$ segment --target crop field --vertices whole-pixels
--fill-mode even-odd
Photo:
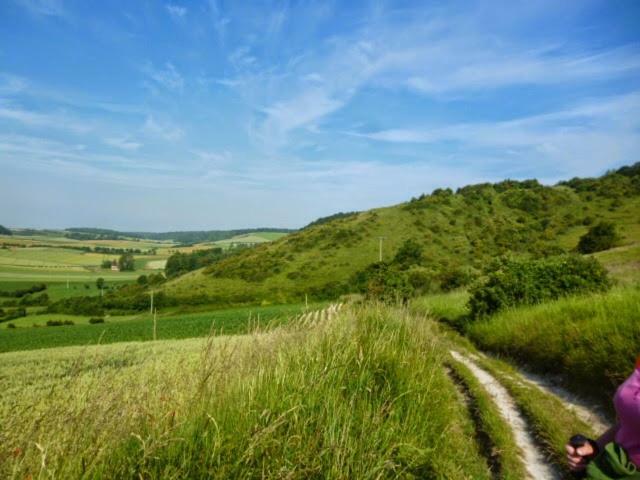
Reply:
[[[65,237],[61,233],[59,236],[53,235],[34,235],[32,236],[20,235],[19,230],[11,236],[4,235],[0,235],[0,244],[19,244],[29,246],[48,245],[62,247],[66,246],[79,247],[107,247],[114,248],[147,250],[153,248],[160,248],[170,246],[174,243],[163,241],[151,241],[131,239],[105,240],[77,240]]]
[[[6,328],[6,325],[0,324],[0,352],[48,348],[75,345],[104,344],[135,341],[148,341],[154,338],[154,319],[150,314],[119,317],[108,317],[104,324],[88,324],[88,317],[83,317],[68,315],[48,315],[30,315],[11,322],[19,328]],[[211,334],[233,334],[246,333],[255,328],[279,325],[291,321],[305,311],[304,305],[285,305],[279,306],[241,308],[185,314],[158,316],[155,333],[157,339],[178,339],[196,337],[204,337]],[[34,327],[33,325],[45,325],[47,320],[70,320],[77,324],[51,327]],[[320,308],[322,304],[314,304],[309,307],[314,310]]]

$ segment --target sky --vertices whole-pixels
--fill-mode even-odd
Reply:
[[[58,228],[79,226],[152,231],[270,227],[298,228],[321,216],[394,204],[440,187],[458,187],[478,182],[534,178],[548,184],[576,176],[597,176],[612,168],[640,161],[640,2],[635,0],[383,1],[170,1],[0,0],[0,224],[15,227]]]

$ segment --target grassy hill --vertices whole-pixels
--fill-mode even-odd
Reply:
[[[618,252],[600,258],[624,278],[635,278],[640,259],[640,164],[607,173],[600,178],[576,179],[546,187],[533,180],[519,182],[508,180],[499,183],[472,185],[454,191],[441,189],[395,206],[339,215],[335,219],[318,223],[269,244],[264,244],[168,282],[164,288],[171,296],[213,295],[217,298],[230,297],[246,300],[299,301],[307,294],[312,298],[327,298],[353,290],[353,274],[378,261],[381,236],[384,260],[392,258],[407,239],[417,241],[423,249],[422,271],[429,279],[432,290],[437,290],[458,272],[474,274],[497,255],[508,253],[538,256],[571,251],[591,225],[604,219],[614,222],[620,235]]]

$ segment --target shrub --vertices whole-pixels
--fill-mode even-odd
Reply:
[[[615,225],[610,222],[602,221],[591,227],[587,233],[581,237],[576,248],[580,253],[588,254],[612,248],[619,240]]]
[[[7,311],[5,315],[2,319],[2,321],[7,321],[23,317],[27,315],[26,309],[24,308],[16,308],[16,309],[9,311]]]
[[[576,255],[566,255],[537,260],[528,260],[503,258],[493,264],[484,282],[472,288],[469,303],[471,315],[475,318],[493,313],[505,308],[525,304],[534,304],[576,293],[604,291],[611,287],[605,268],[593,258],[586,258]]]
[[[17,328],[15,324],[11,323],[10,322],[7,326],[7,328],[13,329]]]
[[[393,263],[397,264],[400,267],[405,269],[412,265],[416,265],[421,263],[423,259],[423,255],[422,246],[414,240],[409,239],[404,241],[393,259]]]
[[[105,322],[104,318],[93,317],[95,318],[90,318],[89,321],[90,324],[101,324],[105,323]]]
[[[399,270],[394,265],[384,262],[378,262],[371,265],[359,272],[354,277],[354,281],[360,293],[364,293],[367,298],[389,303],[398,302],[405,302],[414,294],[414,290],[408,280],[408,274]]]
[[[464,269],[455,267],[450,269],[445,270],[440,274],[438,278],[440,282],[440,289],[446,292],[457,289],[470,284],[474,278],[473,274],[469,271]]]
[[[48,320],[46,323],[47,326],[57,326],[74,325],[74,322],[70,320]]]

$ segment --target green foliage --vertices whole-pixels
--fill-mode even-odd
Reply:
[[[408,239],[401,245],[394,258],[393,263],[403,270],[413,265],[420,265],[423,261],[423,248],[421,244],[414,240]]]
[[[112,261],[107,259],[106,259],[101,262],[101,268],[104,269],[111,269],[112,263]]]
[[[402,271],[395,265],[383,262],[379,262],[372,264],[362,271],[357,273],[354,278],[354,282],[358,287],[360,292],[365,294],[367,298],[376,300],[388,303],[399,302],[405,303],[414,293],[414,289],[410,282],[406,273]]]
[[[640,289],[636,287],[615,288],[604,294],[564,298],[534,306],[526,306],[502,312],[481,321],[469,323],[466,332],[474,342],[483,349],[514,359],[541,373],[560,375],[571,390],[600,400],[602,405],[611,408],[611,398],[616,389],[632,370],[640,342]]]
[[[124,253],[119,257],[118,264],[120,271],[135,271],[135,261],[133,255],[129,253]]]
[[[30,294],[40,292],[46,290],[47,288],[46,284],[42,283],[38,283],[26,288],[19,289],[12,291],[4,291],[0,290],[0,297],[9,297],[20,298]]]
[[[5,311],[4,316],[0,317],[0,322],[4,322],[19,318],[24,317],[27,315],[26,309],[24,308],[16,308],[14,309]]]
[[[104,324],[105,322],[104,318],[100,317],[93,317],[89,319],[89,324]]]
[[[226,256],[222,248],[218,247],[214,248],[198,250],[188,253],[177,252],[171,255],[168,259],[165,267],[165,271],[168,278],[172,278],[183,274],[212,264]]]
[[[359,212],[355,211],[351,212],[341,212],[328,216],[319,218],[305,226],[304,230],[313,226],[320,225],[331,222],[335,220],[343,219],[351,217],[358,215]]]
[[[7,228],[2,225],[0,225],[0,235],[5,235],[10,236],[13,234],[11,230]]]
[[[43,293],[39,295],[28,294],[22,297],[18,303],[18,305],[23,306],[46,306],[49,302],[49,296],[47,293]]]
[[[492,264],[484,281],[472,288],[469,303],[471,315],[475,318],[488,315],[503,309],[520,305],[535,304],[572,294],[605,291],[611,286],[606,271],[598,261],[592,258],[585,258],[575,255],[567,255],[536,260],[502,258]]]
[[[590,228],[586,234],[581,237],[576,248],[580,253],[588,254],[610,249],[620,240],[614,223],[606,221],[601,221]]]
[[[49,320],[46,322],[46,326],[50,327],[61,326],[67,326],[74,325],[74,322],[71,320]]]
[[[464,287],[472,283],[476,276],[468,269],[460,267],[451,267],[442,270],[438,277],[440,289],[444,292],[448,292],[454,290]]]
[[[149,278],[145,275],[141,275],[137,278],[136,283],[139,285],[143,286],[147,286],[149,282],[148,279]]]
[[[96,286],[98,289],[102,289],[104,287],[105,283],[105,282],[104,278],[100,277],[96,279]]]

